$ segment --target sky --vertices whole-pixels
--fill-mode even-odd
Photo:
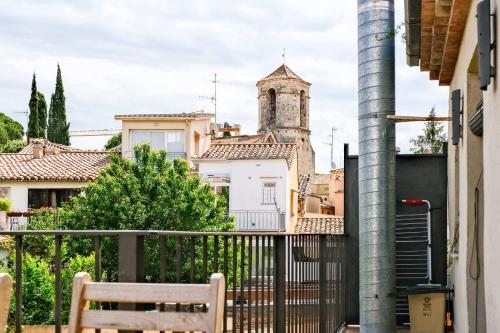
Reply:
[[[338,129],[334,135],[334,161],[340,166],[344,143],[349,143],[351,153],[357,153],[357,13],[355,0],[255,0],[251,1],[217,0],[144,0],[138,1],[124,0],[20,1],[0,0],[0,111],[26,124],[25,112],[29,101],[32,73],[36,71],[38,90],[45,94],[47,102],[54,90],[57,64],[61,66],[65,91],[67,115],[72,130],[105,129],[118,129],[121,124],[113,119],[114,114],[145,113],[180,113],[200,110],[213,111],[213,105],[206,99],[199,96],[213,96],[213,74],[217,72],[217,122],[241,123],[243,134],[254,134],[257,129],[257,82],[283,63],[282,52],[286,48],[286,65],[311,84],[310,117],[311,140],[316,153],[316,172],[329,171],[330,157],[329,137],[332,126]],[[428,80],[428,74],[406,65],[404,44],[400,35],[396,39],[396,113],[403,115],[426,115],[434,105],[439,116],[447,114],[448,89]],[[421,133],[423,123],[397,124],[397,145],[403,153],[409,151],[409,139]],[[404,22],[403,1],[396,1],[396,25]],[[93,139],[83,143],[80,138],[78,144],[100,149],[104,142]]]

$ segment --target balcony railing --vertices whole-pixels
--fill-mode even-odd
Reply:
[[[177,158],[183,159],[187,159],[187,155],[186,152],[167,152],[166,154],[168,159],[172,161]],[[126,151],[125,155],[123,156],[128,156],[128,158],[134,160],[133,151]]]
[[[46,253],[49,258],[49,268],[55,292],[53,309],[49,309],[56,333],[60,333],[64,322],[61,313],[66,313],[69,306],[65,300],[71,287],[62,283],[67,272],[68,255],[72,246],[82,243],[79,254],[85,251],[85,246],[93,252],[93,281],[141,282],[206,283],[213,272],[223,272],[226,278],[227,286],[223,328],[224,332],[282,332],[338,332],[345,323],[345,285],[346,267],[343,235],[304,235],[281,233],[208,233],[141,231],[5,231],[0,234],[15,241],[15,250],[11,258],[15,267],[15,304],[12,308],[11,322],[17,333],[21,333],[27,319],[34,320],[30,315],[31,307],[23,304],[23,283],[30,285],[29,277],[30,271],[23,268],[27,254],[33,255],[33,244],[51,247]],[[164,311],[206,311],[205,307],[187,307],[151,304],[151,310]],[[92,305],[96,307],[112,306],[104,303]]]
[[[277,211],[268,211],[246,210],[232,210],[228,211],[228,216],[233,216],[235,221],[237,231],[285,231],[286,229],[285,213]]]

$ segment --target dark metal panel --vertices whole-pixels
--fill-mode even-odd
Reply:
[[[461,135],[461,126],[460,122],[462,110],[461,103],[461,89],[457,89],[452,91],[451,95],[452,115],[452,145],[458,145]]]
[[[446,251],[447,229],[447,157],[444,153],[434,155],[397,155],[396,162],[396,199],[406,198],[425,199],[430,200],[432,207],[431,213],[432,219],[432,269],[433,283],[446,284]],[[346,146],[344,158],[345,173],[344,177],[345,185],[345,231],[348,236],[345,238],[346,274],[346,282],[345,286],[346,300],[345,316],[348,324],[359,324],[358,304],[359,300],[358,290],[359,286],[358,274],[359,270],[358,241],[358,161],[356,156],[350,156]],[[403,323],[405,318],[398,318],[398,322]]]
[[[490,6],[490,0],[483,0],[477,4],[477,20],[478,42],[478,59],[479,71],[480,89],[486,90],[491,81],[492,72],[491,61],[491,51],[492,47],[491,40]]]

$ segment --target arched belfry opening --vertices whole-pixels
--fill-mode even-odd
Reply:
[[[268,90],[269,116],[269,126],[273,127],[276,126],[276,91],[272,88]]]
[[[300,127],[305,128],[309,127],[307,125],[307,98],[306,94],[304,90],[303,89],[300,93]]]

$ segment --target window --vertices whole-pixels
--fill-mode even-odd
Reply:
[[[268,92],[269,112],[268,118],[269,120],[269,126],[273,127],[276,126],[276,94],[275,90],[271,88]]]
[[[166,149],[168,153],[184,153],[184,134],[183,130],[168,130],[164,131],[158,130],[131,130],[130,137],[130,150],[133,151],[133,147],[139,144],[150,144],[154,150]]]
[[[77,189],[28,189],[28,208],[34,209],[45,208],[49,207],[56,208],[60,206],[62,202],[67,202],[70,196],[77,195],[80,191]]]
[[[304,90],[303,89],[300,93],[300,127],[307,128],[307,106],[306,101],[307,99],[306,94]]]
[[[270,183],[266,182],[268,183],[263,183],[263,196],[262,203],[265,204],[274,204],[275,202],[276,188],[276,183]]]

